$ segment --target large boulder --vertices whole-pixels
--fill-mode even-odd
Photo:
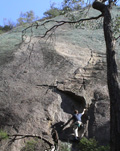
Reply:
[[[12,139],[10,146],[4,145],[4,142],[1,143],[2,151],[22,151],[25,149],[27,142],[34,136],[40,136],[41,140],[37,140],[36,150],[45,150],[45,146],[54,143],[51,133],[52,129],[55,128],[61,141],[70,141],[73,135],[72,129],[69,124],[65,129],[61,129],[62,125],[67,122],[72,115],[74,110],[77,109],[82,113],[83,108],[87,107],[86,115],[83,118],[84,128],[80,131],[80,135],[82,134],[87,137],[94,137],[98,140],[100,144],[107,144],[109,141],[109,123],[110,119],[109,112],[109,101],[106,76],[106,62],[105,47],[102,30],[100,29],[93,31],[86,29],[73,29],[69,25],[59,28],[56,32],[56,39],[54,42],[49,40],[42,39],[38,37],[33,37],[33,34],[24,35],[24,41],[20,41],[20,28],[17,28],[10,32],[1,36],[1,42],[5,36],[9,42],[10,39],[14,41],[14,36],[17,35],[19,40],[14,43],[14,49],[5,43],[5,48],[3,43],[0,50],[5,49],[2,58],[0,69],[0,128],[7,131],[11,135],[17,134],[26,135],[31,135],[30,138],[17,139],[17,140]],[[34,32],[43,30],[38,29],[34,29]]]

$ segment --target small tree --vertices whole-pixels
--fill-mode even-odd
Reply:
[[[31,9],[29,12],[23,13],[21,11],[20,17],[17,19],[18,25],[22,25],[26,23],[31,23],[39,18],[37,17],[35,17],[35,15],[33,11]]]
[[[50,7],[50,9],[45,12],[44,13],[45,16],[49,18],[52,18],[60,15],[62,11],[58,8],[54,6],[56,5],[56,3],[52,3]]]
[[[77,10],[81,9],[81,5],[83,1],[81,0],[64,0],[63,5],[62,3],[62,7],[63,11],[67,12],[75,10]]]
[[[44,13],[45,16],[49,18],[52,18],[60,15],[61,13],[61,11],[57,8],[51,8],[51,9],[45,12]]]

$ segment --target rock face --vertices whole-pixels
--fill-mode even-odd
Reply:
[[[74,110],[77,109],[82,113],[83,108],[87,107],[87,111],[83,118],[84,128],[80,131],[80,135],[83,134],[88,137],[94,137],[98,140],[100,144],[108,144],[109,140],[109,118],[110,120],[109,111],[109,101],[106,78],[106,63],[105,59],[106,55],[102,51],[105,49],[102,44],[101,51],[95,50],[97,49],[87,47],[88,43],[83,46],[83,43],[75,41],[70,41],[71,28],[66,27],[62,27],[56,32],[57,38],[54,43],[46,42],[42,39],[34,37],[29,41],[29,37],[13,52],[12,59],[8,62],[3,63],[0,67],[0,128],[7,131],[11,135],[15,134],[32,135],[38,135],[45,139],[39,140],[35,144],[36,150],[45,150],[45,146],[49,144],[46,140],[47,140],[52,144],[54,143],[52,138],[51,131],[53,127],[55,128],[61,141],[70,141],[73,135],[73,131],[69,124],[63,131],[61,128],[62,124],[67,122],[72,115]],[[4,145],[3,141],[1,145],[3,151],[24,151],[25,148],[28,141],[31,141],[29,137],[24,139],[12,140],[11,146]],[[79,28],[76,34],[76,38],[79,39],[78,35],[82,35],[83,39],[85,37],[81,34],[85,33]],[[91,33],[89,31],[86,36],[86,42],[90,37]],[[101,45],[102,41],[98,38],[99,43],[95,42],[95,46]],[[73,33],[75,34],[76,30],[74,28]]]

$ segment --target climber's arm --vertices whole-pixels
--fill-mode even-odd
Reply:
[[[85,113],[86,109],[85,108],[81,114],[83,115]]]

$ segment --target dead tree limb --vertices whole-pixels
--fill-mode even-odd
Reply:
[[[95,20],[96,20],[103,16],[103,14],[101,14],[99,15],[94,17],[86,18],[81,19],[76,21],[62,21],[48,20],[41,24],[39,24],[36,22],[30,26],[26,28],[22,31],[22,41],[23,39],[23,35],[24,37],[26,33],[26,29],[27,30],[31,28],[36,27],[36,29],[40,26],[44,26],[44,28],[46,28],[46,32],[41,36],[39,37],[44,38],[45,38],[48,33],[53,30],[55,31],[57,28],[65,24],[74,24],[79,23],[84,21]],[[50,28],[48,30],[45,26],[45,25],[49,23],[52,22],[57,23]],[[32,32],[32,29],[31,30]]]
[[[46,143],[47,143],[50,147],[54,144],[50,142],[50,141],[43,137],[39,135],[25,134],[26,135],[20,134],[14,134],[12,135],[8,134],[9,140],[10,138],[9,145],[11,145],[14,141],[26,138],[37,138],[44,141]]]

